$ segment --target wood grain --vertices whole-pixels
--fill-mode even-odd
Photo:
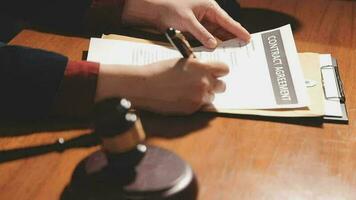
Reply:
[[[298,20],[299,26],[294,33],[299,52],[310,52],[331,53],[337,58],[345,88],[350,121],[349,125],[325,124],[320,127],[277,122],[217,116],[200,113],[187,117],[164,117],[147,113],[142,116],[146,132],[150,136],[148,142],[168,149],[178,154],[193,166],[199,185],[199,200],[273,199],[356,199],[356,128],[356,1],[316,0],[241,0],[243,8],[256,8],[288,14]],[[64,187],[69,183],[72,172],[78,162],[98,147],[76,148],[60,152],[51,152],[46,154],[0,163],[0,199],[7,200],[38,200],[59,199]],[[11,43],[46,49],[64,54],[75,60],[81,60],[82,51],[88,50],[88,39],[62,36],[25,30],[14,39]],[[13,136],[4,129],[0,134],[0,151],[54,142],[60,137],[68,139],[87,133],[89,130],[82,129],[78,130],[35,131]],[[14,124],[12,128],[19,126]]]

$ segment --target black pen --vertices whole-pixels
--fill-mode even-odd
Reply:
[[[168,28],[165,34],[170,43],[181,53],[184,58],[188,58],[191,57],[196,58],[188,42],[185,38],[183,34],[179,31],[173,28]]]

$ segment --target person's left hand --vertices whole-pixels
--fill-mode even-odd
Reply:
[[[241,24],[232,19],[214,0],[134,0],[127,0],[123,11],[122,20],[124,24],[135,25],[141,25],[152,26],[161,31],[165,31],[167,28],[172,27],[181,31],[190,33],[204,45],[209,48],[216,48],[217,42],[214,36],[215,36],[222,40],[230,38],[234,36],[246,42],[250,40],[250,35],[246,29],[241,26]]]

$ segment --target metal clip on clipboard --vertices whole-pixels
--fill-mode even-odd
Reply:
[[[322,83],[323,87],[324,94],[326,99],[331,100],[340,100],[341,103],[345,103],[345,96],[342,81],[340,77],[339,71],[337,66],[329,65],[321,67],[321,73],[323,84]],[[337,86],[338,95],[334,96],[335,95],[329,95],[327,94],[324,82],[323,71],[325,71],[326,70],[333,70],[333,72],[335,77],[335,81]]]
[[[340,106],[342,111],[342,115],[341,117],[331,116],[324,116],[324,120],[329,121],[344,123],[348,123],[348,119],[346,107],[345,102],[346,100],[343,85],[339,71],[337,63],[335,58],[332,57],[332,65],[328,65],[320,67],[321,73],[322,83],[324,95],[326,100],[329,100],[336,101],[340,102]],[[324,76],[328,73],[332,73],[332,77],[333,82],[331,84],[330,81],[330,77],[326,77]],[[330,92],[333,94],[331,94],[327,91],[333,91],[335,92]]]

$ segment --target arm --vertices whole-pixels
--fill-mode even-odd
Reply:
[[[221,63],[201,63],[194,59],[174,59],[137,67],[118,65],[103,65],[82,61],[69,61],[62,55],[41,50],[15,46],[5,46],[0,48],[0,90],[2,94],[0,101],[0,117],[7,119],[34,119],[45,118],[53,115],[70,116],[82,116],[90,113],[95,101],[112,97],[125,97],[132,101],[135,107],[164,114],[189,114],[194,112],[202,106],[212,101],[215,93],[224,91],[225,84],[217,78],[228,73],[228,67]]]
[[[45,51],[39,50],[16,46],[4,46],[0,48],[0,90],[2,94],[0,100],[0,112],[2,118],[38,118],[46,116],[48,114],[64,73],[67,62],[67,58],[57,54]]]
[[[6,2],[1,4],[1,12],[11,16],[21,18],[26,21],[31,23],[43,25],[53,25],[64,24],[63,22],[72,24],[77,23],[82,20],[86,12],[91,4],[91,0],[74,0],[76,1],[68,0],[7,0]]]
[[[55,53],[37,49],[33,49],[19,46],[6,46],[0,42],[0,90],[2,93],[0,100],[0,118],[9,120],[18,119],[28,120],[46,118],[50,116],[67,116],[76,117],[86,115],[90,112],[94,103],[97,80],[99,69],[99,64],[97,63],[82,61],[70,61],[64,56]]]
[[[97,33],[100,29],[100,28],[115,24],[116,26],[120,24],[121,11],[124,4],[124,0],[8,0],[0,5],[0,16],[6,16],[15,19],[20,22],[19,24],[21,27],[24,23],[30,27],[38,27],[53,30],[67,30],[71,32],[82,32],[87,28],[96,28]],[[99,26],[97,28],[93,26]]]
[[[226,84],[217,78],[228,73],[228,68],[225,64],[219,63],[201,63],[195,59],[173,59],[150,64],[143,66],[111,65],[101,64],[86,62],[83,61],[77,62],[70,61],[67,67],[66,72],[56,99],[56,103],[53,107],[57,109],[53,114],[68,116],[82,116],[90,113],[93,107],[95,102],[108,98],[117,97],[123,97],[129,99],[133,104],[137,108],[168,115],[175,114],[190,114],[200,109],[200,107],[213,101],[215,93],[223,92]]]

